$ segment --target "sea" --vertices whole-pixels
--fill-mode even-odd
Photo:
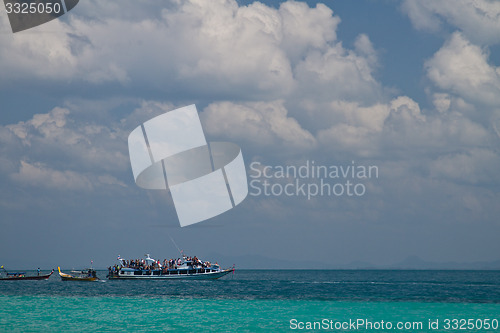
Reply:
[[[47,281],[0,281],[0,332],[164,332],[296,332],[300,331],[355,332],[500,332],[500,271],[317,270],[238,270],[218,280],[203,281],[139,280],[105,280],[107,271],[98,271],[101,282],[83,282],[61,281],[56,271]]]

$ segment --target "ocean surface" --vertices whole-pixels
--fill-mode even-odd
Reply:
[[[57,332],[64,331],[81,332],[85,331],[110,332],[166,331],[183,332],[285,332],[308,331],[347,332],[500,332],[500,271],[431,271],[337,270],[323,271],[271,270],[237,270],[234,274],[213,281],[121,281],[81,282],[61,281],[56,271],[48,281],[0,281],[0,332]],[[98,277],[105,279],[106,271],[98,271]]]

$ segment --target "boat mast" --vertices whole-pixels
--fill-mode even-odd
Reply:
[[[179,252],[182,258],[183,257],[184,257],[183,251],[181,250],[180,249],[177,245],[173,238],[169,235],[171,234],[168,234],[169,238],[170,238],[174,245],[177,249]]]

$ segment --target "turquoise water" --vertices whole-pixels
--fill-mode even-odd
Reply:
[[[47,281],[3,281],[0,285],[0,332],[89,331],[169,331],[192,332],[282,332],[307,331],[298,327],[316,324],[316,331],[346,332],[500,332],[500,328],[486,330],[476,328],[487,319],[500,321],[500,272],[475,271],[318,271],[311,273],[303,271],[237,271],[235,275],[214,281],[109,281],[93,283],[61,282],[58,276],[53,276]],[[449,329],[445,329],[445,319],[474,319],[474,329],[460,329],[459,321],[455,330],[451,321]],[[357,328],[335,329],[335,324],[348,323],[349,320],[370,322],[372,326],[361,325]],[[398,323],[415,325],[410,329],[387,328],[388,321],[394,326]],[[438,321],[438,329],[429,329],[429,320]],[[375,328],[383,321],[386,327]],[[106,272],[99,272],[103,278]]]

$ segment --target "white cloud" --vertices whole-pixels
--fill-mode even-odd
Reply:
[[[17,173],[11,174],[11,178],[18,183],[29,186],[38,186],[46,188],[52,188],[60,190],[83,190],[87,191],[92,189],[92,182],[85,176],[73,171],[60,171],[52,169],[39,163],[31,164],[25,161],[20,161],[20,168]]]
[[[400,105],[401,99],[398,103],[393,101],[391,112],[384,125],[383,138],[380,145],[385,148],[385,155],[389,156],[392,149],[397,155],[412,158],[419,156],[422,161],[455,151],[465,151],[479,147],[490,147],[492,137],[490,131],[482,125],[469,119],[461,113],[451,109],[445,113],[437,113],[425,116],[418,112],[418,106],[407,103]]]
[[[191,82],[196,88],[203,84],[205,89],[216,85],[224,89],[230,89],[235,86],[260,91],[285,92],[291,88],[293,80],[289,61],[280,46],[283,32],[281,18],[278,11],[259,3],[255,3],[246,7],[238,7],[235,1],[221,0],[211,2],[193,1],[181,2],[177,10],[163,10],[163,20],[160,24],[160,33],[164,36],[160,45],[166,45],[168,50],[165,55],[169,61],[169,70],[176,72],[177,77]]]
[[[434,106],[429,109],[411,96],[394,95],[375,77],[385,53],[378,54],[369,28],[353,40],[338,40],[340,18],[323,4],[311,8],[303,2],[285,1],[277,9],[257,2],[244,7],[231,0],[122,0],[118,1],[84,0],[70,14],[39,27],[12,35],[4,14],[0,16],[0,37],[0,86],[33,99],[28,104],[13,102],[7,92],[8,105],[44,105],[65,95],[81,96],[45,109],[20,110],[9,119],[23,119],[0,127],[0,203],[5,223],[20,227],[30,224],[32,213],[56,224],[63,223],[69,232],[76,229],[64,219],[70,215],[81,221],[93,221],[102,235],[113,231],[121,237],[129,225],[148,235],[147,224],[175,223],[175,211],[167,192],[143,191],[134,184],[127,151],[127,137],[132,129],[154,116],[197,101],[208,140],[222,139],[240,144],[248,167],[250,161],[261,161],[263,165],[300,165],[307,159],[326,165],[377,164],[381,176],[366,183],[367,195],[361,198],[332,198],[248,197],[236,213],[242,220],[216,232],[222,239],[241,227],[262,236],[261,227],[287,230],[290,246],[282,252],[292,252],[298,232],[310,233],[309,240],[327,255],[332,235],[374,235],[381,244],[398,238],[403,244],[410,236],[425,242],[427,235],[414,236],[413,230],[433,230],[433,234],[462,235],[461,226],[472,221],[480,222],[473,230],[482,243],[472,251],[476,257],[486,253],[483,236],[498,228],[498,209],[500,115],[498,101],[497,70],[483,43],[500,40],[495,19],[462,10],[486,1],[406,1],[416,10],[410,15],[415,24],[441,32],[450,29],[444,21],[460,29],[424,67],[433,87],[426,89]],[[277,246],[273,234],[267,233],[271,252]],[[247,245],[250,250],[255,242],[236,244],[236,253]],[[362,254],[375,245],[367,237]],[[351,240],[339,238],[335,244],[340,248]],[[21,89],[42,86],[50,88],[34,91]],[[493,240],[488,247],[497,251],[499,243]],[[431,246],[426,251],[438,253],[442,248]],[[235,220],[229,215],[223,215],[217,221]],[[468,251],[457,241],[454,249]],[[388,30],[387,38],[400,36]],[[139,101],[135,97],[160,99]],[[209,230],[192,230],[195,235]],[[318,244],[318,234],[326,235]],[[406,244],[396,248],[405,251]],[[259,218],[267,223],[255,223]]]
[[[378,103],[367,107],[361,106],[357,103],[347,102],[331,102],[330,115],[334,118],[329,121],[334,123],[331,127],[318,131],[318,138],[321,143],[327,147],[335,147],[342,150],[355,152],[362,156],[371,156],[380,154],[383,150],[381,138],[395,131],[403,131],[399,134],[404,134],[407,127],[417,126],[420,122],[425,121],[425,117],[421,113],[418,104],[410,98],[405,96],[399,96],[388,104]],[[397,128],[393,129],[396,123]]]
[[[489,64],[488,61],[488,54],[477,46],[472,44],[460,33],[454,33],[441,49],[430,59],[426,61],[425,66],[429,79],[438,87],[444,90],[450,91],[468,100],[474,101],[481,104],[500,105],[500,68]]]
[[[323,123],[331,125],[317,131],[316,136],[323,150],[331,152],[342,152],[361,157],[374,157],[386,159],[417,158],[423,162],[455,151],[467,151],[478,148],[494,151],[491,147],[491,142],[495,139],[491,130],[477,122],[473,121],[460,112],[461,100],[456,98],[447,99],[449,95],[443,95],[439,97],[444,100],[447,108],[445,112],[424,115],[417,102],[406,96],[400,96],[387,103],[380,103],[365,107],[355,103],[341,102],[332,102],[327,112],[330,117],[322,119]]]
[[[127,146],[119,140],[126,138],[127,133],[121,129],[90,123],[78,123],[71,116],[70,109],[57,107],[46,114],[35,114],[31,119],[27,121],[5,126],[4,131],[8,129],[13,135],[10,144],[16,144],[15,140],[20,142],[23,148],[17,154],[28,154],[35,159],[44,158],[52,158],[56,161],[64,160],[68,163],[73,163],[72,167],[95,168],[105,171],[123,170],[127,166],[128,157],[123,149]]]
[[[402,7],[403,11],[406,12],[415,28],[425,30],[433,31],[437,31],[440,27],[441,23],[439,19],[433,15],[432,11],[426,6],[422,6],[422,1],[407,0],[403,2]]]
[[[383,128],[384,123],[390,111],[387,105],[380,103],[368,107],[362,106],[355,102],[335,101],[330,104],[331,108],[331,113],[337,115],[335,122],[342,122],[359,127],[363,127],[374,132],[380,132]]]
[[[375,140],[377,138],[372,131],[363,127],[358,127],[343,123],[341,123],[326,130],[323,130],[318,133],[318,139],[326,150],[333,151],[337,151],[350,152],[351,154],[363,157],[369,157],[377,154],[379,145]]]
[[[425,121],[425,116],[421,112],[419,105],[415,101],[410,98],[406,96],[400,96],[390,102],[390,108],[393,113],[393,115],[397,113],[397,117],[406,121]]]
[[[104,58],[100,61],[92,55],[93,47],[99,47],[99,45],[94,45],[92,39],[78,32],[78,26],[70,26],[59,20],[54,20],[48,23],[28,31],[14,34],[8,33],[0,33],[0,42],[2,46],[0,52],[2,80],[17,79],[21,78],[26,79],[38,78],[44,80],[61,80],[66,81],[72,79],[89,81],[95,83],[111,81],[125,82],[129,79],[124,69],[110,58]],[[6,31],[10,30],[6,15],[0,15],[0,25]]]
[[[82,136],[74,132],[69,132],[64,128],[66,124],[66,117],[69,113],[69,109],[67,109],[57,107],[48,113],[44,114],[35,114],[32,119],[25,122],[22,121],[16,124],[5,126],[10,130],[18,137],[22,140],[23,144],[30,146],[34,135],[48,139],[56,139],[60,138],[64,141],[73,144],[84,139]]]
[[[500,156],[493,151],[489,150],[475,148],[466,152],[446,154],[433,161],[430,167],[432,177],[439,179],[449,179],[459,183],[482,184],[489,186],[498,185],[500,182],[500,176],[497,174],[500,169]]]
[[[368,64],[372,67],[376,67],[378,63],[378,57],[373,45],[369,38],[366,34],[360,34],[356,39],[354,44],[355,48],[355,49],[359,55],[362,55],[366,57]]]
[[[426,76],[434,86],[425,89],[432,98],[435,109],[440,113],[441,117],[433,117],[426,132],[430,137],[439,138],[450,144],[449,148],[454,147],[454,141],[446,137],[457,139],[461,142],[466,142],[470,150],[474,143],[482,147],[490,146],[494,141],[485,141],[487,137],[491,140],[497,140],[490,135],[495,133],[495,125],[500,104],[500,67],[493,64],[489,47],[500,42],[500,5],[499,1],[479,0],[472,1],[462,0],[445,0],[441,1],[423,0],[406,0],[402,6],[416,28],[440,33],[451,29],[442,29],[445,21],[455,31],[448,36],[444,44],[424,65]],[[459,135],[458,131],[466,132],[472,136],[468,139],[463,135]]]
[[[407,0],[403,3],[402,7],[409,17],[413,25],[418,29],[437,31],[440,29],[443,20],[449,24],[461,30],[466,35],[468,39],[480,44],[495,44],[500,42],[500,2],[489,0],[442,0],[438,1],[432,0]]]
[[[287,110],[283,105],[283,101],[274,101],[272,102],[251,102],[242,104],[238,104],[230,102],[221,102],[210,104],[201,115],[205,130],[210,135],[226,136],[240,140],[263,147],[272,147],[279,150],[296,151],[315,147],[316,141],[312,134],[302,128],[298,122],[293,118],[287,116]]]
[[[78,121],[69,108],[56,107],[48,113],[36,114],[29,120],[5,126],[0,126],[0,136],[2,140],[0,166],[1,173],[19,184],[26,186],[33,186],[66,190],[91,190],[104,185],[126,186],[124,182],[112,175],[121,174],[129,170],[128,154],[126,144],[127,130],[122,127],[127,123],[126,118],[120,123],[113,123],[108,126],[99,125],[95,123]]]
[[[452,35],[447,43],[425,64],[428,77],[439,90],[429,90],[437,110],[422,110],[419,104],[408,96],[386,97],[382,84],[375,79],[374,72],[379,66],[377,50],[366,33],[355,39],[353,49],[345,48],[336,35],[341,19],[321,3],[312,8],[301,2],[286,1],[276,9],[258,2],[243,7],[231,0],[204,1],[200,0],[158,2],[125,0],[119,4],[90,0],[83,3],[64,20],[57,20],[24,33],[0,35],[0,59],[1,83],[11,79],[46,79],[73,84],[83,81],[115,89],[117,84],[132,89],[159,89],[171,95],[180,93],[172,103],[145,101],[133,111],[120,109],[121,116],[107,114],[114,106],[103,106],[106,102],[70,103],[22,122],[0,127],[1,148],[0,170],[14,182],[49,187],[68,185],[76,189],[95,189],[99,186],[114,186],[121,188],[132,181],[125,139],[131,130],[146,120],[180,106],[180,100],[201,98],[211,103],[200,113],[208,138],[219,137],[240,143],[245,152],[257,148],[263,161],[278,152],[293,160],[309,155],[319,159],[338,158],[374,158],[393,161],[389,168],[397,169],[401,178],[413,176],[414,168],[420,168],[433,175],[455,183],[461,173],[449,166],[470,156],[494,161],[497,119],[492,129],[472,117],[485,104],[499,106],[499,69],[489,64],[488,52],[470,42],[472,28]],[[450,11],[450,2],[424,2],[405,1],[410,17],[422,27],[438,29],[442,18],[465,25],[465,21]],[[471,166],[467,174],[472,178],[484,169]],[[457,11],[469,8],[463,1],[457,1]],[[492,40],[498,37],[485,33],[480,38]],[[0,24],[5,27],[5,16],[0,16]]]
[[[437,93],[433,94],[433,102],[434,106],[438,112],[442,113],[448,111],[450,107],[451,103],[451,100],[449,95],[444,93]]]
[[[462,33],[457,33],[425,64],[428,76],[440,90],[434,96],[435,107],[441,113],[431,116],[424,114],[417,103],[405,95],[388,100],[383,96],[383,86],[372,76],[378,65],[378,55],[368,35],[362,34],[356,38],[353,50],[346,49],[337,38],[336,30],[341,20],[327,7],[319,3],[314,9],[301,2],[286,1],[276,9],[258,2],[241,7],[233,0],[202,1],[201,0],[160,2],[151,6],[142,1],[125,1],[128,11],[116,10],[116,6],[99,1],[90,1],[81,6],[81,14],[75,11],[67,20],[57,20],[30,33],[0,36],[1,42],[8,46],[0,52],[0,69],[8,76],[34,75],[41,78],[83,80],[103,84],[112,81],[127,85],[145,85],[169,90],[174,87],[187,95],[221,93],[225,98],[210,104],[201,115],[209,135],[232,138],[260,148],[278,149],[292,153],[307,151],[340,151],[367,156],[392,155],[386,147],[395,147],[400,151],[410,147],[419,149],[421,154],[436,147],[445,152],[447,145],[484,146],[489,131],[456,111],[466,114],[475,111],[474,103],[478,100],[498,103],[499,89],[498,69],[488,64],[487,52],[469,42]],[[151,117],[175,108],[173,103],[145,102],[132,113],[107,126],[91,121],[82,122],[73,117],[73,107],[57,108],[48,113],[36,115],[30,120],[5,127],[18,140],[10,144],[24,147],[17,159],[47,163],[43,156],[55,156],[73,163],[59,168],[46,164],[56,170],[84,171],[97,170],[108,175],[115,170],[128,170],[128,160],[125,143],[128,131]],[[404,8],[413,8],[409,17],[420,15],[422,25],[428,27],[440,24],[433,13],[444,6],[407,1]],[[101,20],[87,18],[97,9],[107,15]],[[54,29],[54,34],[35,32]],[[120,183],[105,177],[103,182]],[[11,170],[11,165],[3,163],[4,167]]]
[[[315,94],[325,99],[337,96],[355,100],[361,96],[373,100],[380,95],[380,86],[372,76],[377,59],[368,36],[362,34],[356,42],[356,50],[345,49],[336,39],[336,30],[340,20],[326,5],[318,4],[312,8],[301,2],[289,1],[282,3],[278,9],[257,2],[241,7],[233,0],[200,1],[199,0],[158,2],[159,9],[140,1],[125,1],[122,8],[127,10],[117,10],[114,5],[107,5],[98,0],[82,4],[68,16],[68,20],[57,20],[22,33],[0,35],[0,68],[3,80],[22,78],[107,84],[118,83],[127,87],[138,86],[170,91],[174,89],[190,96],[204,95],[222,96],[226,99],[269,100]],[[100,14],[100,19],[86,17],[97,10]],[[2,15],[0,23],[5,26],[7,18]]]
[[[117,185],[121,187],[127,187],[127,185],[122,181],[110,175],[102,175],[97,177],[98,181],[102,184],[109,185]]]
[[[281,43],[287,55],[291,58],[294,64],[312,49],[323,49],[332,42],[336,41],[336,31],[337,27],[340,22],[340,18],[332,15],[333,13],[331,9],[322,4],[317,4],[315,8],[309,8],[306,3],[298,2],[285,2],[280,5],[279,13],[282,19],[282,23],[283,39]]]
[[[300,97],[304,96],[308,98],[313,98],[317,101],[330,101],[334,99],[356,100],[361,100],[369,103],[380,100],[382,94],[380,85],[372,76],[374,69],[371,64],[373,61],[373,55],[365,56],[361,56],[354,52],[344,49],[341,44],[337,44],[329,47],[324,52],[316,51],[309,52],[303,61],[298,64],[295,70],[295,76],[299,83]]]
[[[500,111],[497,111],[497,115],[496,119],[493,119],[492,124],[492,126],[495,132],[500,139]]]

